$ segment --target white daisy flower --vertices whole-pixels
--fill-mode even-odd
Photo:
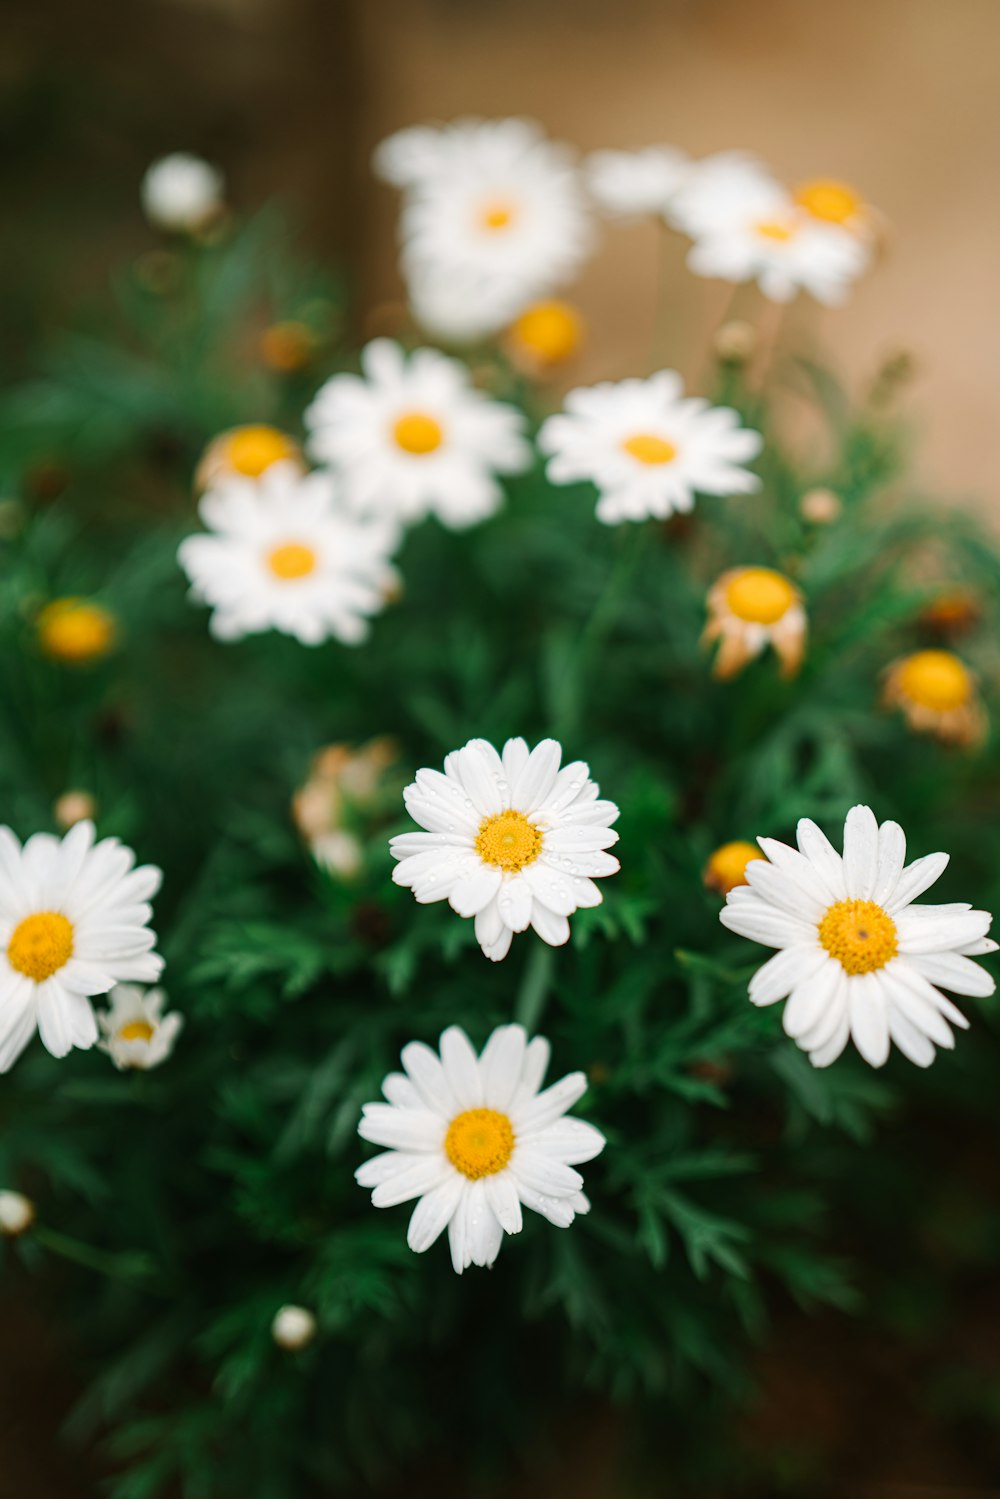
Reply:
[[[602,799],[585,762],[573,762],[560,769],[562,747],[553,739],[542,740],[530,753],[523,738],[508,739],[501,754],[484,739],[474,739],[445,759],[443,773],[423,768],[403,794],[408,812],[425,831],[398,835],[390,840],[391,853],[399,861],[393,882],[411,889],[419,903],[445,899],[460,916],[475,918],[475,934],[485,955],[494,962],[506,957],[514,933],[532,927],[543,940],[556,947],[569,941],[569,916],[579,907],[597,906],[604,898],[593,880],[618,872],[619,860],[605,851],[619,840],[611,825],[620,814],[617,805]]]
[[[141,197],[144,210],[150,221],[158,227],[173,232],[197,232],[221,209],[223,202],[224,179],[218,169],[202,159],[188,153],[174,153],[154,162],[147,170],[141,186]]]
[[[590,1123],[564,1117],[587,1089],[586,1076],[576,1071],[540,1092],[551,1050],[543,1037],[529,1041],[521,1025],[497,1027],[478,1058],[465,1032],[455,1025],[441,1034],[439,1055],[421,1042],[411,1042],[400,1054],[405,1073],[391,1073],[382,1085],[386,1101],[365,1105],[358,1133],[366,1140],[389,1148],[356,1170],[357,1183],[372,1191],[372,1204],[380,1209],[418,1199],[409,1222],[407,1242],[417,1254],[427,1250],[447,1227],[453,1266],[459,1275],[468,1265],[492,1266],[505,1235],[521,1232],[523,1205],[562,1229],[590,1210],[576,1166],[597,1157],[606,1141]]]
[[[440,282],[452,278],[465,287],[475,287],[486,300],[520,298],[526,301],[551,291],[574,275],[592,247],[592,224],[573,156],[568,149],[548,141],[536,123],[518,118],[495,121],[461,120],[440,129],[436,144],[429,135],[409,133],[405,151],[397,144],[394,173],[408,188],[400,220],[403,271],[409,281],[430,275]]]
[[[520,472],[531,463],[531,451],[523,434],[525,419],[514,407],[492,400],[473,387],[466,366],[432,349],[418,349],[408,356],[397,343],[378,338],[361,352],[362,375],[337,374],[324,385],[304,416],[312,435],[308,446],[316,459],[336,469],[346,502],[360,514],[382,516],[409,525],[433,513],[447,526],[457,530],[485,519],[499,508],[504,495],[495,475]]]
[[[787,576],[770,568],[742,567],[727,570],[715,581],[707,596],[709,618],[702,639],[703,645],[720,644],[714,663],[714,675],[723,680],[731,679],[770,645],[780,660],[783,676],[792,677],[800,670],[805,651],[808,622],[801,592]]]
[[[596,515],[608,525],[627,520],[664,519],[676,511],[691,511],[696,493],[728,496],[756,492],[761,480],[743,466],[759,455],[764,441],[756,431],[740,427],[738,414],[729,408],[711,406],[703,398],[684,398],[681,377],[673,371],[662,371],[646,379],[630,379],[573,390],[566,396],[564,412],[546,419],[538,436],[539,448],[549,456],[547,475],[554,484],[592,481],[600,492]]]
[[[500,284],[485,287],[479,279],[421,270],[410,276],[407,283],[408,302],[414,320],[423,331],[433,339],[450,346],[465,346],[482,342],[493,337],[513,322],[533,299],[524,289]]]
[[[98,1022],[103,1038],[98,1044],[111,1058],[118,1069],[150,1070],[162,1064],[172,1053],[184,1019],[177,1011],[163,1016],[165,993],[159,989],[145,991],[137,986],[121,984],[115,987],[110,996],[109,1010],[98,1013]]]
[[[604,150],[592,153],[585,161],[585,174],[590,195],[607,217],[624,219],[666,215],[675,196],[687,181],[692,164],[686,154],[671,146],[659,145],[632,151]]]
[[[966,904],[922,905],[916,899],[936,881],[949,861],[945,853],[930,854],[905,865],[905,835],[895,822],[878,823],[870,807],[853,806],[846,819],[842,858],[813,821],[802,819],[797,828],[798,851],[767,837],[757,840],[768,861],[754,860],[745,866],[747,885],[731,890],[719,919],[732,931],[780,951],[753,976],[748,993],[753,1004],[768,1005],[787,998],[782,1025],[816,1067],[826,1067],[840,1055],[850,1037],[865,1060],[877,1068],[887,1060],[891,1041],[915,1064],[926,1068],[934,1059],[935,1045],[952,1048],[955,1040],[947,1021],[964,1028],[969,1023],[937,985],[962,995],[984,997],[994,993],[994,980],[970,959],[996,950],[997,944],[986,936],[993,917]]]
[[[764,210],[783,190],[760,161],[744,151],[726,151],[714,154],[690,164],[683,180],[672,195],[669,204],[669,222],[694,239],[718,229],[759,209]]]
[[[255,480],[233,477],[202,496],[198,514],[210,532],[185,538],[177,556],[191,583],[191,597],[212,607],[211,632],[226,642],[271,629],[293,636],[305,645],[316,645],[331,637],[352,645],[364,640],[368,632],[368,617],[381,609],[398,581],[388,559],[396,540],[395,529],[386,523],[362,522],[338,506],[335,479],[326,473],[301,474],[293,464],[277,463]]]
[[[699,232],[686,260],[689,268],[696,274],[737,283],[755,280],[765,297],[784,304],[803,289],[825,305],[842,303],[854,281],[869,265],[872,254],[867,243],[840,225],[820,220],[796,203],[784,189],[775,185],[771,193],[748,197],[739,214],[733,214]]]
[[[94,823],[84,819],[62,838],[36,832],[22,847],[9,828],[0,828],[0,1072],[7,1072],[38,1028],[43,1045],[57,1058],[74,1048],[89,1049],[99,1038],[91,997],[106,993],[122,980],[156,981],[164,962],[154,951],[156,936],[148,927],[153,912],[148,902],[159,888],[162,872],[154,866],[134,867],[135,855],[114,837],[95,843]]]

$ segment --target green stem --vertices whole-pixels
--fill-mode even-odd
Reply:
[[[554,971],[554,951],[549,945],[539,940],[532,947],[526,962],[514,1010],[515,1021],[523,1026],[530,1036],[535,1032],[544,1010]]]
[[[560,692],[553,730],[556,738],[563,742],[576,728],[585,685],[595,655],[615,622],[621,601],[632,581],[639,556],[645,542],[645,527],[639,523],[628,523],[633,534],[623,538],[606,583],[581,632],[578,644],[566,670],[564,690]]]
[[[147,1255],[140,1253],[112,1254],[92,1247],[43,1225],[36,1225],[31,1232],[34,1240],[49,1251],[88,1269],[113,1279],[135,1282],[145,1280],[154,1272],[154,1264]]]

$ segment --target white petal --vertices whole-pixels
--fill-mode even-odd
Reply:
[[[913,901],[937,881],[949,862],[949,855],[945,853],[934,853],[915,860],[904,869],[890,897],[884,905],[890,914],[894,914]]]
[[[848,1010],[846,1005],[840,1013],[836,1028],[828,1040],[808,1053],[810,1061],[815,1068],[826,1068],[842,1054],[850,1035],[850,1023]]]
[[[515,932],[524,931],[530,923],[532,908],[532,889],[524,877],[516,877],[504,880],[498,892],[497,901],[499,911],[504,923]]]
[[[878,868],[871,896],[873,901],[885,908],[898,886],[905,859],[906,841],[902,828],[895,821],[887,821],[880,826],[878,837]]]
[[[599,1130],[584,1120],[563,1117],[540,1131],[528,1132],[518,1137],[527,1145],[544,1155],[551,1155],[570,1165],[577,1165],[593,1159],[601,1153],[607,1141]]]
[[[512,1235],[522,1231],[523,1222],[520,1199],[515,1181],[511,1173],[505,1170],[487,1177],[483,1179],[486,1197],[504,1232]]]
[[[554,1122],[569,1110],[582,1096],[588,1087],[586,1075],[580,1071],[568,1075],[531,1099],[511,1110],[511,1119],[517,1134],[524,1134],[541,1129]]]
[[[355,1181],[364,1188],[371,1189],[395,1176],[408,1170],[418,1162],[430,1159],[426,1154],[393,1150],[389,1150],[366,1160],[355,1170]]]
[[[521,1077],[526,1051],[527,1037],[522,1025],[512,1024],[494,1029],[479,1059],[479,1068],[483,1083],[483,1099],[488,1107],[504,1111],[508,1109]]]
[[[893,1003],[889,1006],[889,1026],[892,1039],[903,1054],[912,1062],[921,1067],[927,1067],[935,1060],[936,1052],[933,1042],[908,1019]]]
[[[362,1118],[358,1127],[358,1134],[371,1143],[411,1151],[440,1150],[446,1129],[445,1122],[437,1115],[428,1110],[400,1109],[388,1104],[372,1103],[364,1105]]]
[[[810,819],[801,819],[797,825],[796,834],[799,849],[808,860],[831,893],[834,900],[846,899],[847,891],[845,882],[843,862],[819,827]]]
[[[427,1250],[438,1238],[451,1221],[462,1195],[465,1180],[456,1172],[451,1174],[444,1182],[419,1200],[410,1218],[407,1235],[407,1243],[414,1252],[421,1253]]]
[[[466,917],[475,916],[489,904],[498,893],[502,882],[502,874],[500,870],[491,866],[480,865],[472,874],[463,874],[455,884],[448,897],[450,906],[460,915]]]
[[[575,911],[576,906],[571,885],[565,873],[548,865],[543,857],[525,869],[521,877],[529,888],[536,901],[541,903],[548,911],[560,916],[567,917]]]
[[[783,1012],[782,1020],[785,1033],[800,1041],[821,1024],[831,1005],[836,1003],[840,991],[843,971],[836,962],[821,953],[822,962],[810,977],[797,984]]]
[[[483,1091],[482,1078],[476,1054],[465,1032],[459,1026],[451,1026],[440,1037],[440,1053],[448,1083],[460,1109],[466,1110],[483,1106]]]
[[[946,906],[942,907],[910,905],[895,916],[900,952],[909,955],[916,954],[939,953],[948,949],[957,949],[983,936],[988,929],[992,918],[987,912],[956,909]]]
[[[451,1166],[446,1157],[429,1153],[418,1157],[412,1165],[377,1185],[372,1194],[372,1205],[378,1209],[394,1206],[430,1192],[454,1174]]]
[[[531,925],[539,937],[551,946],[561,946],[568,942],[570,934],[569,922],[566,917],[555,914],[542,905],[535,903],[533,905]]]
[[[996,986],[994,978],[978,964],[955,952],[936,953],[907,956],[908,965],[924,976],[933,984],[942,986],[957,994],[983,998],[994,994]]]
[[[890,1044],[886,998],[877,976],[871,973],[851,976],[848,987],[848,998],[851,1037],[864,1060],[874,1067],[881,1067],[888,1058]]]
[[[825,953],[814,944],[800,944],[779,951],[760,968],[750,980],[748,991],[751,1002],[759,1006],[769,1005],[787,997],[795,987],[808,981],[826,959]]]
[[[415,1041],[404,1047],[401,1056],[403,1067],[419,1093],[425,1106],[446,1120],[450,1120],[459,1109],[448,1082],[440,1058],[432,1049],[421,1042]]]
[[[511,788],[511,805],[522,812],[530,813],[543,803],[551,790],[558,772],[562,752],[559,743],[551,738],[540,742],[531,752],[527,761],[519,773]]]
[[[847,891],[852,898],[869,899],[876,883],[879,865],[879,825],[871,808],[863,805],[856,805],[850,809],[845,823],[843,864]]]
[[[770,906],[746,887],[739,887],[728,894],[726,906],[720,911],[720,922],[729,929],[762,945],[778,948],[801,946],[815,936],[815,926]]]

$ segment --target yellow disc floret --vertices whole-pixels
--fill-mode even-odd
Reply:
[[[813,217],[831,223],[843,225],[858,217],[863,208],[863,202],[856,190],[844,182],[832,179],[814,179],[801,184],[795,191],[795,201]]]
[[[828,953],[837,960],[848,974],[854,976],[875,971],[883,967],[898,953],[898,941],[896,925],[890,916],[877,903],[867,900],[851,899],[837,902],[828,909],[818,927],[819,940]]]
[[[517,215],[516,206],[511,202],[501,199],[491,199],[482,204],[479,213],[478,221],[481,227],[490,231],[501,231],[510,227]]]
[[[25,917],[15,928],[7,947],[7,957],[10,964],[16,971],[39,983],[49,978],[64,966],[73,954],[74,931],[71,922],[62,914],[55,912],[42,912]]]
[[[299,542],[290,541],[273,548],[267,555],[267,564],[272,574],[281,581],[292,581],[300,579],[315,571],[318,559],[314,549]]]
[[[746,877],[746,867],[751,860],[764,858],[756,844],[746,841],[738,840],[726,843],[715,850],[705,867],[703,878],[705,886],[723,897],[736,887],[749,883]]]
[[[298,445],[289,436],[272,426],[261,424],[243,426],[233,429],[220,440],[220,455],[231,470],[248,477],[258,477],[274,464],[280,461],[297,459],[299,454]]]
[[[784,243],[791,240],[795,232],[795,225],[791,222],[775,220],[762,220],[755,225],[756,233],[761,237],[776,243]]]
[[[548,300],[535,303],[524,311],[512,326],[509,338],[516,352],[526,355],[539,364],[548,366],[564,362],[577,352],[583,339],[583,321],[579,313],[571,304],[558,300]]]
[[[433,417],[423,412],[413,411],[404,414],[397,419],[392,429],[393,438],[399,448],[413,456],[424,456],[435,451],[441,446],[444,434],[441,424]]]
[[[475,843],[476,850],[483,862],[509,872],[516,872],[533,863],[541,851],[543,839],[541,831],[520,812],[511,810],[483,819]]]
[[[674,444],[658,435],[649,433],[637,433],[623,440],[621,445],[624,451],[641,463],[648,465],[661,465],[673,461],[677,455],[677,450]]]
[[[471,1181],[500,1172],[507,1166],[514,1149],[514,1134],[510,1119],[504,1113],[488,1108],[477,1108],[461,1113],[453,1119],[446,1133],[444,1144],[445,1153],[454,1167]]]
[[[776,571],[764,568],[745,568],[734,573],[726,586],[726,601],[732,613],[745,622],[766,625],[775,624],[797,600],[797,591],[788,578]]]
[[[38,638],[43,651],[54,659],[73,664],[82,664],[101,658],[111,650],[116,636],[116,623],[113,615],[101,606],[82,598],[68,597],[53,601],[42,610],[37,619]]]
[[[118,1039],[125,1042],[140,1041],[147,1042],[151,1041],[154,1035],[154,1028],[145,1020],[134,1020],[123,1025],[118,1031]]]
[[[935,712],[949,712],[965,706],[973,696],[972,680],[968,669],[955,654],[943,650],[927,650],[913,653],[898,665],[897,684],[900,695],[912,703]]]

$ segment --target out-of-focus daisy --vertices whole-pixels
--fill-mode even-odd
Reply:
[[[765,296],[776,302],[788,302],[802,289],[826,305],[842,303],[854,281],[870,263],[870,250],[864,241],[843,227],[818,220],[798,205],[778,186],[770,197],[750,198],[742,214],[721,219],[697,235],[686,262],[694,273],[737,283],[755,280]]]
[[[423,768],[403,794],[409,815],[427,831],[401,834],[390,841],[391,852],[398,862],[393,881],[410,889],[419,903],[445,899],[463,917],[475,917],[475,934],[485,955],[495,962],[507,956],[513,934],[530,926],[551,946],[569,941],[569,917],[578,907],[597,906],[603,898],[593,879],[617,873],[619,860],[605,851],[619,840],[611,825],[620,814],[616,805],[601,798],[584,762],[573,762],[560,769],[562,747],[553,739],[542,740],[530,753],[523,738],[508,739],[501,754],[484,739],[474,739],[445,759],[443,773]]]
[[[273,629],[293,636],[303,644],[316,645],[331,637],[355,645],[367,637],[370,616],[380,611],[397,586],[397,576],[388,559],[397,539],[394,528],[384,522],[362,521],[337,505],[335,478],[322,472],[301,476],[292,465],[278,464],[268,469],[258,480],[232,479],[203,496],[198,512],[209,533],[190,536],[181,543],[177,558],[191,581],[191,597],[212,607],[211,632],[222,641]]]
[[[398,760],[398,747],[393,740],[382,736],[357,749],[344,743],[327,746],[314,757],[307,780],[297,791],[293,799],[293,817],[297,828],[317,862],[331,874],[349,880],[359,873],[364,861],[363,843],[359,835],[370,821],[386,808],[389,794],[398,795],[398,780],[394,786],[387,772]]]
[[[548,456],[547,475],[557,485],[591,480],[600,492],[597,517],[607,523],[669,517],[673,512],[692,510],[696,493],[728,496],[755,492],[761,481],[744,466],[760,453],[763,441],[759,433],[739,426],[739,414],[728,408],[711,406],[702,398],[684,398],[681,377],[673,371],[662,371],[646,379],[631,379],[573,390],[566,396],[564,412],[548,418],[539,433],[539,447]]]
[[[709,617],[703,636],[703,645],[719,644],[713,668],[716,677],[725,680],[733,677],[770,644],[779,658],[783,676],[792,677],[801,666],[807,634],[807,618],[800,591],[783,573],[763,567],[743,567],[726,571],[714,583],[707,597]]]
[[[827,1066],[841,1054],[850,1037],[865,1060],[876,1067],[886,1062],[892,1041],[915,1064],[926,1067],[933,1059],[935,1045],[952,1048],[955,1039],[947,1021],[965,1028],[968,1022],[937,985],[958,994],[984,997],[994,992],[994,980],[970,959],[997,949],[987,935],[993,917],[964,904],[922,905],[916,899],[936,881],[949,861],[945,853],[930,854],[905,865],[906,843],[902,829],[893,821],[879,825],[870,807],[854,806],[846,818],[842,858],[813,821],[802,819],[797,828],[798,851],[767,837],[758,839],[767,861],[752,861],[745,869],[749,886],[732,889],[720,917],[725,926],[745,937],[780,950],[752,978],[748,997],[759,1006],[786,1000],[783,1027],[818,1067]]]
[[[589,192],[601,211],[609,217],[624,219],[666,215],[675,196],[687,180],[692,164],[684,152],[670,146],[659,145],[631,151],[605,150],[592,153],[586,160],[585,171]]]
[[[21,1193],[9,1190],[0,1190],[0,1236],[11,1238],[18,1237],[27,1231],[35,1221],[36,1211],[34,1203]]]
[[[473,387],[465,366],[433,349],[420,349],[407,356],[397,343],[378,338],[362,350],[362,375],[336,374],[321,389],[304,417],[311,433],[309,448],[314,457],[338,471],[346,502],[358,512],[409,524],[433,514],[454,530],[476,523],[494,513],[503,500],[496,475],[517,473],[529,465],[532,456],[524,435],[524,416],[513,407],[492,400]]]
[[[407,295],[410,312],[419,329],[433,340],[450,347],[474,345],[492,339],[508,326],[530,299],[521,288],[498,285],[485,288],[476,277],[422,270],[410,275],[407,280]]]
[[[711,155],[691,164],[669,202],[669,221],[693,239],[742,219],[747,213],[771,204],[782,189],[762,163],[749,153],[741,151],[726,151]]]
[[[916,731],[933,735],[943,742],[969,748],[981,743],[986,731],[986,716],[979,697],[974,675],[961,659],[950,651],[932,649],[919,651],[899,659],[891,665],[885,675],[883,695],[887,706],[901,708],[910,727]]]
[[[46,655],[67,665],[87,665],[106,656],[115,646],[117,635],[117,623],[113,614],[102,606],[90,600],[77,597],[67,597],[52,601],[40,611],[36,623],[39,645]]]
[[[746,868],[749,862],[763,857],[757,845],[746,841],[737,840],[723,844],[714,851],[707,862],[703,874],[705,887],[722,896],[728,895],[729,891],[747,883]]]
[[[174,153],[154,162],[148,169],[142,181],[141,196],[144,210],[150,221],[158,227],[172,232],[193,233],[203,229],[223,208],[224,179],[218,169],[202,159],[189,153]]]
[[[422,125],[403,128],[380,142],[373,153],[372,163],[376,176],[386,183],[401,189],[409,189],[419,186],[445,165],[451,148],[457,138],[448,127],[441,125]]]
[[[875,232],[875,216],[871,207],[851,185],[836,179],[818,178],[802,182],[793,192],[794,201],[817,221],[842,227],[858,237],[869,240]]]
[[[408,279],[428,274],[443,280],[452,277],[465,286],[477,287],[485,301],[513,296],[527,300],[550,291],[573,276],[591,248],[592,226],[573,155],[568,149],[548,141],[537,124],[520,118],[495,121],[460,120],[440,129],[436,144],[428,136],[410,137],[409,166],[401,170],[408,188],[400,219],[403,269]]]
[[[606,1143],[602,1133],[583,1120],[564,1117],[587,1089],[586,1075],[576,1071],[540,1092],[550,1055],[549,1043],[541,1037],[529,1041],[519,1024],[496,1028],[478,1058],[463,1030],[453,1025],[440,1037],[440,1055],[421,1042],[411,1042],[401,1053],[404,1073],[389,1073],[382,1086],[386,1101],[365,1105],[359,1131],[363,1139],[389,1148],[357,1169],[355,1178],[362,1187],[372,1189],[373,1206],[386,1208],[417,1199],[406,1238],[415,1253],[426,1251],[447,1228],[453,1266],[460,1275],[468,1265],[492,1266],[505,1235],[522,1231],[522,1206],[537,1212],[562,1229],[590,1210],[576,1166],[597,1157]]]
[[[113,837],[96,842],[93,822],[77,823],[63,839],[37,832],[22,847],[8,827],[0,830],[0,1073],[8,1070],[38,1028],[43,1044],[56,1058],[66,1055],[73,1046],[88,1049],[98,1040],[98,1028],[90,997],[107,992],[122,980],[156,981],[164,962],[153,950],[157,938],[148,926],[152,913],[149,901],[159,887],[162,872],[153,866],[134,867],[134,854]]]
[[[508,330],[504,342],[506,350],[513,363],[526,373],[533,375],[543,375],[572,358],[580,349],[585,333],[583,318],[572,304],[556,299],[548,299],[533,304],[524,310]]]
[[[246,424],[220,433],[209,443],[200,460],[196,473],[195,484],[198,492],[215,486],[229,477],[257,478],[276,463],[291,463],[304,473],[305,468],[299,444],[287,434],[268,424]]]
[[[102,1037],[98,1046],[110,1056],[118,1069],[150,1070],[162,1064],[171,1054],[183,1024],[183,1018],[178,1012],[162,1015],[166,995],[161,989],[145,990],[133,985],[122,984],[115,987],[110,996],[108,1010],[97,1014]]]

